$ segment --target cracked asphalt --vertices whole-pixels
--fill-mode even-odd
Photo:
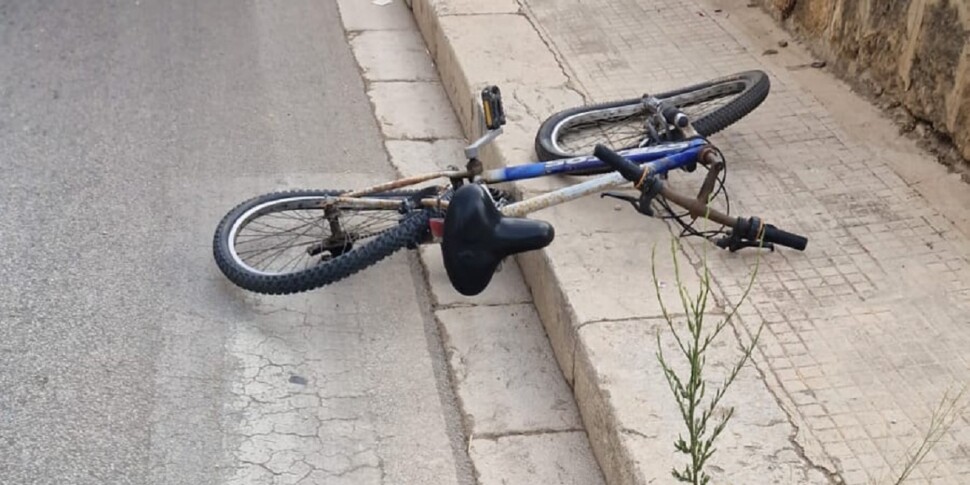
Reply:
[[[411,257],[401,255],[335,286],[298,296],[264,298],[235,289],[216,269],[211,256],[211,235],[219,218],[235,204],[260,193],[285,187],[342,188],[393,176],[356,64],[347,46],[334,2],[229,0],[114,1],[70,0],[23,2],[0,0],[0,282],[0,482],[21,484],[400,483],[473,483],[436,328],[431,322],[422,278]]]

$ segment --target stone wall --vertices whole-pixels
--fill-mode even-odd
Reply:
[[[970,159],[970,52],[967,48],[967,39],[970,32],[970,0],[760,0],[764,8],[831,65],[848,81],[868,87],[874,94],[888,97],[900,103],[915,118],[930,125],[945,142],[950,138],[965,161]]]

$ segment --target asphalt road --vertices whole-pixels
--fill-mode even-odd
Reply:
[[[423,311],[421,281],[409,258],[401,256],[333,288],[286,298],[262,298],[237,290],[222,277],[211,260],[211,234],[219,218],[235,204],[258,193],[293,185],[335,189],[392,175],[358,70],[348,48],[334,2],[229,0],[110,1],[70,0],[35,2],[1,0],[0,9],[0,483],[167,483],[410,483],[455,483],[469,480],[434,327]]]

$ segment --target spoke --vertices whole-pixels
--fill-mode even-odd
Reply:
[[[270,264],[278,258],[280,254],[281,254],[289,248],[284,247],[284,248],[274,253],[272,259],[267,263]],[[307,231],[300,234],[295,236],[286,242],[291,242],[305,235]],[[265,258],[259,261],[261,262],[265,261]],[[309,226],[308,228],[308,229],[313,226]]]
[[[351,225],[351,227],[358,231],[365,229],[371,228],[385,223],[392,222],[388,220],[374,220],[369,222],[357,225]]]
[[[242,233],[237,235],[237,238],[246,238],[245,242],[251,242],[260,240],[271,237],[277,237],[294,232],[296,230],[306,226],[296,226],[294,229],[286,230],[281,229],[276,232],[268,232],[256,230],[252,230],[256,234],[248,234]],[[251,230],[248,226],[245,230],[249,231]]]
[[[287,271],[290,266],[293,262],[299,263],[303,256],[309,256],[306,251],[301,251],[296,253],[295,257],[290,259],[281,269],[281,271]],[[294,269],[298,267],[298,264],[293,266]]]
[[[309,212],[309,209],[295,209],[297,210],[282,212],[274,213],[271,215],[278,216],[283,219],[296,220],[302,222],[312,223],[316,220],[320,219],[325,218],[325,215],[315,216],[309,215],[305,218],[297,216],[294,212],[298,211],[302,211]]]
[[[280,231],[284,233],[291,232],[299,229],[304,226],[296,226],[292,228],[287,229],[280,227],[274,226],[266,223],[260,220],[253,220],[245,227],[255,232],[262,232],[249,227],[254,224],[259,224],[273,230]],[[265,231],[261,231],[268,234],[269,232]]]
[[[251,266],[259,268],[263,266],[260,264],[268,260],[271,263],[277,257],[289,248],[284,248],[277,250],[266,255],[261,259],[257,262],[252,262]]]
[[[235,237],[236,254],[250,266],[274,273],[285,273],[299,270],[303,267],[312,267],[318,260],[305,249],[316,244],[324,244],[332,237],[328,220],[322,214],[322,210],[315,208],[293,208],[263,214],[247,222]],[[342,249],[347,250],[354,242],[379,235],[399,222],[400,215],[397,210],[381,209],[343,209],[337,214],[342,230],[346,235],[343,240]],[[331,249],[331,253],[340,252],[341,247],[336,246]],[[294,253],[287,255],[288,250]]]
[[[243,244],[257,242],[261,240],[273,237],[279,237],[293,232],[293,230],[286,231],[270,233],[258,233],[261,235],[253,235],[241,234],[237,235],[237,244]],[[248,238],[240,242],[239,240],[240,237],[245,237]],[[301,228],[299,226],[294,230]]]
[[[309,220],[298,217],[295,215],[288,215],[287,219],[297,220],[313,226],[317,227],[322,230],[323,233],[329,234],[330,230],[329,225],[325,226],[321,223],[325,216],[315,216],[311,214],[307,216]],[[309,212],[309,211],[305,209],[302,210]]]

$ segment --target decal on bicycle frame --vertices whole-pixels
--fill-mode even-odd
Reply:
[[[495,183],[527,179],[570,172],[574,170],[598,168],[605,167],[604,163],[593,155],[545,162],[540,162],[509,166],[484,172],[480,178],[490,183]],[[707,143],[703,140],[690,140],[685,141],[625,150],[619,152],[638,164],[645,163],[689,152]],[[681,163],[679,157],[674,157]]]
[[[667,155],[686,150],[691,147],[691,142],[683,141],[685,142],[668,143],[660,145],[628,149],[620,152],[625,156],[629,158],[631,157],[647,155],[655,153],[663,153]],[[577,165],[587,165],[591,162],[599,162],[599,159],[591,155],[584,156],[546,162],[545,165],[548,173],[559,172],[572,168]]]

